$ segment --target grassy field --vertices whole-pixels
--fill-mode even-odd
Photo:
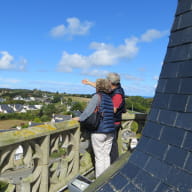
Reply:
[[[28,123],[28,121],[20,120],[0,120],[0,127],[1,131],[3,129],[10,129],[14,126],[16,125],[20,126],[20,124],[25,123],[23,124]]]
[[[89,102],[90,100],[90,98],[79,97],[73,96],[68,96],[64,97],[67,99],[70,98],[74,101],[83,102]]]

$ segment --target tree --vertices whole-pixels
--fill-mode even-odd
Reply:
[[[45,115],[44,114],[41,118],[42,123],[43,122],[50,121],[51,119],[49,116]]]
[[[33,121],[37,123],[40,123],[41,121],[39,117],[35,117]]]
[[[85,107],[85,103],[81,102],[76,102],[72,105],[71,110],[71,111],[75,111],[80,110],[78,111],[83,111]]]
[[[132,110],[139,112],[143,112],[145,113],[149,112],[153,98],[146,98],[139,96],[130,96],[130,97],[125,99],[126,104],[126,108]]]
[[[71,105],[72,101],[72,99],[70,98],[67,99],[67,104],[70,105]]]
[[[48,116],[48,117],[52,117],[52,114],[55,113],[56,113],[56,108],[54,104],[49,104],[42,107],[42,114]]]
[[[58,92],[54,95],[53,100],[52,102],[54,103],[57,103],[61,101],[61,97],[59,93]]]

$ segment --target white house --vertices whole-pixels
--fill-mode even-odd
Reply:
[[[24,100],[24,98],[20,96],[17,96],[12,99],[14,100]]]

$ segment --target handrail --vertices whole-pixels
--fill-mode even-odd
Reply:
[[[90,146],[86,145],[83,153],[82,151],[82,143],[89,141],[89,137],[82,139],[83,132],[80,131],[80,126],[78,122],[73,120],[69,120],[60,123],[41,125],[24,129],[0,133],[0,191],[13,192],[54,192],[58,191],[68,184],[76,175],[85,173],[87,171],[93,166],[89,149]],[[143,128],[146,117],[146,114],[124,114],[122,117],[122,128],[119,134],[119,144],[120,154],[122,154],[129,150],[129,144],[130,140],[133,136],[126,134],[130,132],[132,123],[137,122],[139,127]]]
[[[48,192],[55,192],[68,183],[73,177],[79,173],[79,145],[80,131],[79,124],[75,121],[68,121],[52,125],[44,125],[21,130],[18,131],[6,132],[0,134],[0,180],[9,183],[6,191],[27,192],[35,191]]]

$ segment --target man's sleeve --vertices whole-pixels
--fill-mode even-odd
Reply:
[[[115,94],[112,98],[112,100],[114,108],[119,108],[119,107],[122,102],[123,101],[122,96],[121,94]]]

